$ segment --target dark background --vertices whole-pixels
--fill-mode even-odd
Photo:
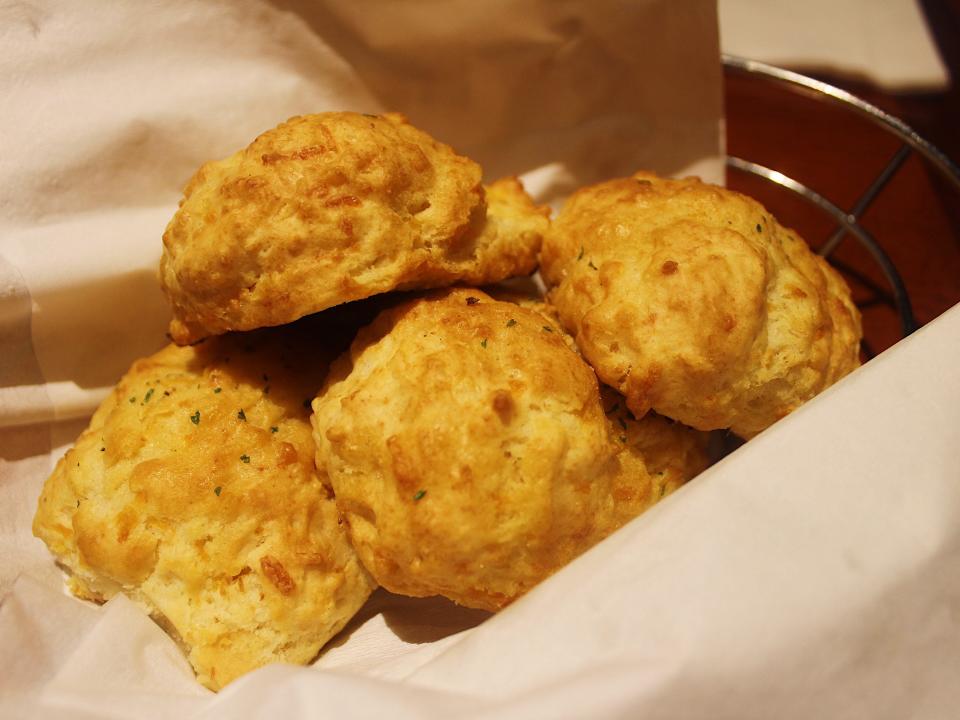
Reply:
[[[846,211],[850,209],[902,145],[902,141],[848,109],[762,79],[726,72],[725,98],[728,127],[728,153],[775,169],[807,185]],[[903,277],[917,323],[924,325],[960,301],[960,189],[947,181],[914,152],[860,220],[887,252]],[[943,60],[953,80],[947,91],[890,93],[855,78],[804,72],[852,93],[901,119],[938,147],[957,165],[960,160],[960,0],[925,0],[921,3]],[[847,237],[832,258],[843,269],[863,313],[867,355],[882,351],[900,339],[903,334],[888,283],[878,266],[853,238]],[[824,243],[836,226],[830,218],[801,199],[762,180],[731,170],[728,175],[729,186],[755,196],[785,224],[798,230],[814,248]]]

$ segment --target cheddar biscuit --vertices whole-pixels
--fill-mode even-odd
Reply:
[[[315,473],[308,407],[304,405],[321,383],[326,364],[315,343],[287,329],[214,338],[194,347],[170,346],[133,365],[44,484],[33,529],[70,573],[70,588],[81,597],[102,601],[122,591],[141,605],[180,642],[203,685],[217,690],[239,675],[271,662],[307,663],[363,604],[375,585],[351,549],[333,499]]]
[[[393,592],[416,596],[443,595],[463,605],[495,610],[511,602],[661,496],[642,462],[624,459],[625,451],[602,407],[596,377],[547,318],[530,309],[497,301],[479,290],[457,289],[432,294],[386,311],[359,334],[350,351],[334,364],[329,380],[313,404],[318,470],[332,487],[360,557],[377,582]]]
[[[291,118],[227,159],[205,163],[187,185],[180,207],[164,233],[159,279],[174,311],[169,333],[179,345],[228,331],[279,325],[338,304],[389,291],[444,286],[455,282],[484,283],[533,272],[543,233],[548,225],[547,210],[536,207],[515,179],[504,179],[484,189],[479,165],[412,126],[399,114],[372,116],[345,111]]]
[[[701,430],[729,428],[743,437],[750,438],[859,366],[860,317],[843,280],[823,259],[813,254],[798,235],[780,225],[761,205],[742,195],[692,179],[668,180],[646,173],[578,190],[565,204],[543,243],[541,273],[549,289],[548,298],[599,377],[625,395],[629,408],[639,417],[651,409]]]

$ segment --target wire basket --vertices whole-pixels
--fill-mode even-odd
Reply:
[[[736,73],[799,89],[812,94],[816,99],[834,103],[860,116],[899,139],[901,144],[886,165],[864,190],[852,207],[844,209],[807,185],[776,170],[740,157],[727,156],[727,167],[732,170],[753,175],[797,195],[827,215],[836,227],[817,252],[829,258],[847,237],[852,237],[863,247],[878,266],[890,288],[889,298],[896,311],[903,337],[918,329],[909,296],[902,278],[886,251],[860,222],[863,215],[887,186],[911,155],[917,154],[960,192],[960,169],[936,147],[899,119],[846,91],[811,77],[756,61],[724,54],[723,63],[728,73]]]

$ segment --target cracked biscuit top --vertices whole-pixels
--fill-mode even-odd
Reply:
[[[545,238],[541,256],[541,273],[549,289],[548,297],[598,376],[626,396],[628,406],[639,417],[650,409],[701,430],[727,428],[744,437],[750,438],[859,366],[860,317],[843,279],[794,232],[781,226],[761,205],[743,195],[693,179],[671,180],[640,172],[632,177],[613,180],[582,189],[570,197]]]
[[[548,225],[547,210],[536,207],[516,179],[503,179],[484,189],[480,166],[393,114],[374,116],[345,111],[296,117],[259,136],[250,146],[223,160],[205,163],[187,185],[179,208],[164,234],[159,280],[174,310],[169,334],[181,345],[210,335],[282,324],[325,308],[388,291],[442,286],[462,281],[475,285],[533,272],[543,232]]]
[[[415,596],[443,595],[462,605],[492,610],[505,606],[675,488],[703,466],[700,450],[679,425],[676,432],[644,423],[606,416],[595,374],[567,344],[559,327],[531,308],[494,300],[479,290],[461,288],[435,292],[381,313],[371,325],[360,331],[349,352],[335,362],[323,390],[312,404],[320,478],[331,485],[359,556],[378,583],[393,592]],[[650,450],[651,464],[641,454]]]

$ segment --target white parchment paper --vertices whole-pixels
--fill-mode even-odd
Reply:
[[[0,162],[0,716],[104,718],[229,717],[943,717],[960,701],[954,680],[960,667],[960,479],[958,469],[960,311],[955,310],[845,380],[493,618],[437,600],[401,599],[381,591],[310,668],[272,666],[246,676],[215,696],[198,685],[174,642],[123,596],[97,608],[64,595],[59,570],[29,528],[40,487],[95,405],[132,360],[162,346],[167,313],[154,278],[162,231],[191,172],[206,159],[225,156],[292,114],[344,108],[370,112],[394,109],[482,163],[490,176],[519,173],[541,200],[552,201],[579,185],[646,166],[672,175],[694,171],[718,179],[720,92],[715,6],[705,0],[428,2],[225,2],[181,0],[164,3],[0,2],[0,94],[4,99]]]

